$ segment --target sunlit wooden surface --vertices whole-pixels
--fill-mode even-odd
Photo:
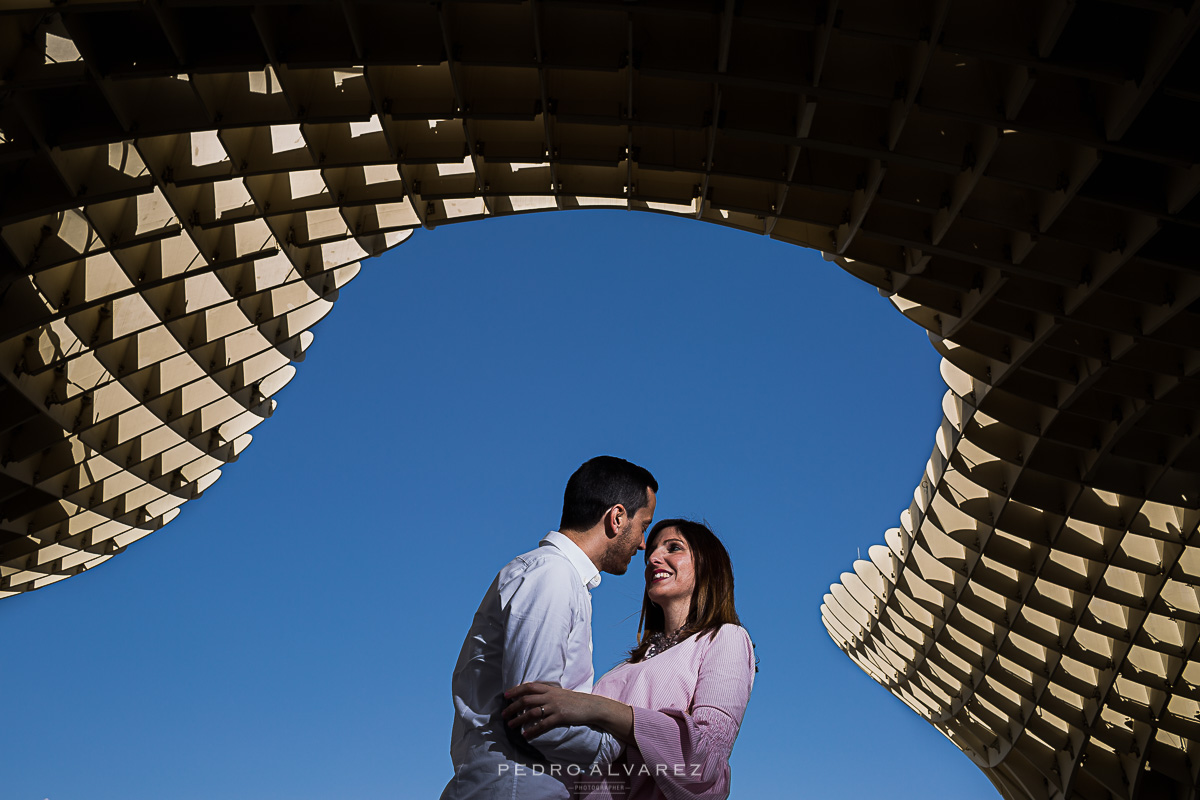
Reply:
[[[860,667],[945,733],[1011,798],[1194,798],[1200,770],[1200,441],[1200,275],[1196,269],[1200,72],[1197,2],[1120,2],[552,2],[0,2],[0,13],[0,596],[36,589],[97,565],[168,522],[242,452],[294,373],[319,321],[364,260],[402,242],[414,229],[515,213],[609,206],[691,217],[814,248],[889,297],[941,351],[948,392],[927,473],[896,527],[833,585],[820,612],[832,638]],[[403,347],[377,328],[364,346]],[[832,335],[855,335],[853,318]]]

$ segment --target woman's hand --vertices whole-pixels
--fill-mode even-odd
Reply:
[[[590,694],[572,691],[541,682],[529,682],[506,691],[505,696],[510,702],[502,713],[509,727],[518,727],[527,740],[556,727],[593,724],[595,720],[596,698]]]

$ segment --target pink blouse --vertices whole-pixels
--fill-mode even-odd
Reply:
[[[691,637],[646,661],[620,664],[597,681],[592,692],[615,699],[634,707],[634,741],[614,763],[576,779],[574,797],[594,799],[617,798],[624,800],[724,800],[730,792],[729,757],[746,708],[755,673],[755,658],[748,632],[738,625],[723,625],[714,636],[708,633]]]

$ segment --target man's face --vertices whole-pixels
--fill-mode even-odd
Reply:
[[[605,557],[603,571],[618,575],[625,574],[634,555],[645,547],[645,533],[651,524],[656,506],[656,494],[647,487],[648,502],[635,515],[624,515],[624,521],[619,527],[616,535],[610,542]]]

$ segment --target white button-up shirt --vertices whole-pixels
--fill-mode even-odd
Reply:
[[[582,550],[566,536],[556,531],[548,533],[538,548],[517,557],[501,570],[483,598],[462,647],[452,680],[455,714],[450,748],[455,774],[442,794],[442,800],[504,799],[509,800],[559,800],[570,797],[568,788],[579,771],[611,762],[621,751],[620,743],[607,733],[583,726],[555,728],[529,741],[507,727],[501,713],[506,704],[504,690],[528,681],[543,681],[577,691],[590,692],[593,682],[590,590],[600,583],[600,572]]]

